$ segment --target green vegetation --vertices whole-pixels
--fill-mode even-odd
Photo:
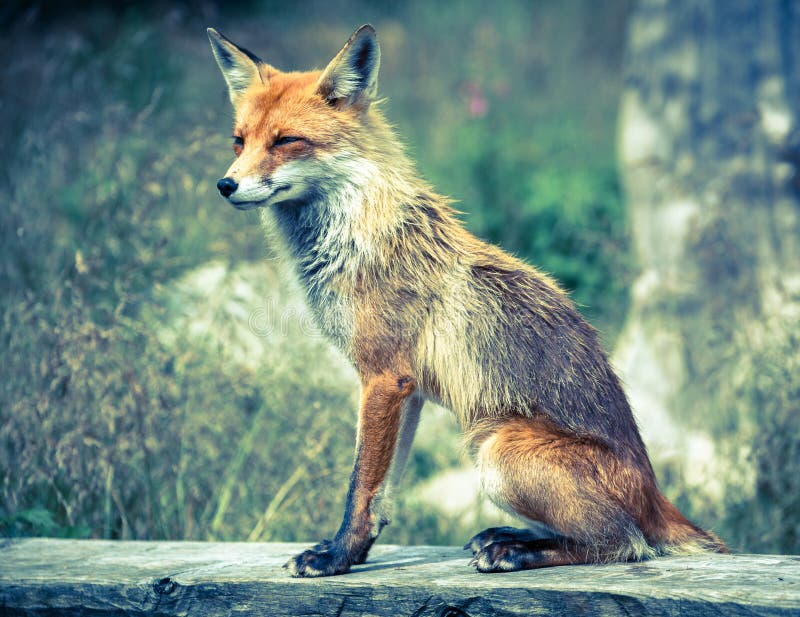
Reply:
[[[630,272],[625,220],[616,175],[613,142],[627,1],[606,4],[601,15],[589,0],[560,3],[500,3],[488,15],[482,2],[432,5],[418,0],[401,6],[315,2],[296,10],[291,3],[249,3],[232,10],[207,3],[198,15],[179,3],[140,8],[27,9],[24,3],[9,3],[2,14],[13,23],[3,41],[2,164],[4,204],[0,212],[0,332],[4,373],[0,388],[0,534],[42,534],[75,537],[313,540],[338,526],[352,454],[357,387],[352,375],[293,307],[298,293],[277,276],[254,215],[236,212],[220,200],[213,185],[230,161],[230,112],[224,85],[208,49],[204,28],[212,24],[283,69],[319,66],[336,51],[355,26],[369,20],[377,26],[383,50],[381,85],[387,111],[424,175],[441,192],[456,198],[468,228],[543,268],[560,280],[611,344],[623,318]],[[453,425],[440,418],[426,428],[442,432],[436,439],[422,439],[412,455],[406,486],[389,542],[458,543],[492,519],[467,521],[438,512],[411,491],[460,460]],[[274,303],[276,332],[262,333],[259,344],[235,342],[252,324],[253,311]],[[776,471],[759,467],[765,492],[778,491]],[[224,274],[222,283],[192,278],[211,264]],[[752,546],[782,547],[797,541],[795,537]],[[244,284],[252,286],[245,298],[235,298]]]

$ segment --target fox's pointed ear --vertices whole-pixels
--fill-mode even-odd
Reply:
[[[256,56],[247,50],[237,46],[213,28],[208,28],[207,31],[214,56],[228,85],[230,99],[235,106],[240,95],[251,85],[254,80],[263,81],[259,66],[261,62]]]
[[[318,91],[330,104],[345,107],[358,103],[366,106],[377,96],[377,80],[380,62],[380,50],[374,28],[367,24],[358,29],[324,70],[318,84]]]

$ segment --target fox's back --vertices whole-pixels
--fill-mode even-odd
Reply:
[[[467,430],[483,418],[516,415],[548,417],[570,431],[598,436],[610,443],[621,440],[644,452],[627,399],[601,347],[595,330],[583,319],[565,293],[546,275],[495,247],[480,241],[461,229],[451,233],[449,242],[439,245],[411,236],[407,250],[423,264],[424,280],[410,275],[397,278],[399,287],[413,280],[419,288],[412,293],[425,309],[417,311],[419,322],[416,355],[421,387],[452,409]],[[428,256],[435,250],[451,255],[432,260]],[[431,262],[441,270],[431,272]]]

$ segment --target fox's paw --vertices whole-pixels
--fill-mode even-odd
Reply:
[[[337,549],[333,542],[324,539],[322,542],[292,558],[284,565],[293,577],[315,577],[328,576],[346,573],[350,568],[351,563],[346,558],[341,550]]]
[[[471,538],[463,548],[466,550],[471,550],[474,555],[486,547],[496,542],[501,542],[518,541],[534,539],[535,535],[529,530],[525,529],[520,529],[508,526],[489,528],[477,534]]]
[[[484,546],[477,551],[470,563],[480,572],[507,572],[530,568],[533,555],[531,550],[523,543],[511,541],[499,541]]]

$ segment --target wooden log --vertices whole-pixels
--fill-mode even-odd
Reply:
[[[468,564],[468,554],[458,548],[375,546],[368,562],[346,575],[319,579],[292,579],[281,565],[306,545],[286,544],[176,542],[131,542],[41,539],[6,540],[0,547],[0,615],[109,615],[206,616],[249,615],[390,616],[405,615],[446,617],[471,616],[566,615],[731,616],[800,615],[800,557],[757,555],[710,555],[661,559],[640,563],[566,567],[502,574],[477,574]]]

